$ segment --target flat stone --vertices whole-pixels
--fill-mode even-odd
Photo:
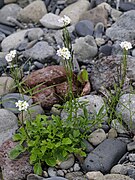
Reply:
[[[0,77],[0,95],[2,95],[16,91],[15,90],[15,82],[13,78],[9,77]]]
[[[108,174],[104,176],[105,178],[105,180],[134,180],[134,179],[124,175],[118,174]]]
[[[78,22],[80,17],[83,13],[89,9],[90,5],[90,3],[86,0],[78,0],[78,1],[72,4],[71,4],[65,8],[65,9],[61,11],[60,16],[64,16],[64,15],[68,16],[71,20],[71,24],[74,24]]]
[[[55,53],[55,51],[53,47],[48,44],[48,43],[44,41],[39,41],[41,42],[38,42],[31,48],[23,52],[24,57],[29,58],[30,58],[40,61],[41,63],[45,63],[49,61],[49,63],[51,58]]]
[[[44,178],[35,174],[30,174],[27,176],[27,180],[68,180],[66,178],[60,177],[57,176],[48,178]]]
[[[90,172],[87,172],[86,175],[87,179],[88,177],[88,180],[104,180],[104,178],[103,174],[99,171],[94,171]]]
[[[17,117],[10,111],[9,111],[5,109],[0,109],[0,147],[4,141],[5,142],[8,139],[12,137],[12,136],[15,132],[18,127]]]
[[[20,113],[20,112],[16,106],[15,103],[16,102],[19,100],[23,100],[27,101],[30,106],[33,102],[31,98],[29,96],[20,94],[18,93],[9,93],[3,96],[2,97],[1,102],[2,100],[2,106],[6,109],[11,111],[16,114]]]
[[[91,152],[88,155],[85,160],[83,164],[83,167],[84,171],[88,172],[89,171],[101,171],[102,173],[106,173],[110,171],[111,168],[115,165],[116,165],[119,160],[126,152],[126,143],[123,142],[117,139],[106,139]]]
[[[81,20],[83,21],[79,21],[75,26],[75,31],[79,36],[83,37],[89,35],[91,35],[92,37],[94,30],[94,26],[92,22],[88,20]]]
[[[32,28],[31,30],[27,32],[28,39],[31,41],[35,40],[39,40],[44,34],[43,30],[40,28]]]
[[[72,167],[74,165],[75,159],[73,154],[72,154],[68,156],[67,160],[64,161],[60,163],[59,167],[62,169],[68,169]]]
[[[132,142],[128,144],[127,145],[127,149],[128,151],[132,151],[135,150],[135,141]]]
[[[39,23],[39,21],[47,12],[47,10],[44,2],[40,0],[37,0],[31,3],[19,12],[17,18],[19,20],[22,22],[28,23],[32,22],[35,23]]]
[[[80,179],[83,178],[83,173],[80,171],[76,172],[71,172],[66,174],[65,177],[69,180],[73,180],[78,179],[82,180]]]
[[[120,0],[119,8],[120,10],[125,12],[126,11],[135,10],[135,3],[129,2],[121,2]]]
[[[14,148],[17,143],[12,141],[13,140],[7,140],[7,141],[3,143],[3,144],[0,148],[0,166],[2,170],[3,179],[6,180],[22,180],[26,178],[28,174],[30,174],[32,171],[33,170],[31,165],[29,163],[29,155],[27,154],[26,153],[19,157],[15,160],[11,160],[9,157],[9,155],[10,151]]]

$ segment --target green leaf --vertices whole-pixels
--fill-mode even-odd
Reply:
[[[86,69],[82,69],[78,75],[77,78],[78,81],[83,84],[86,82],[88,82],[88,73]]]
[[[35,164],[34,167],[34,173],[38,175],[42,175],[42,170],[41,163],[39,162]]]
[[[37,159],[37,154],[33,153],[32,153],[30,157],[30,164],[33,164],[33,161],[34,163]]]
[[[20,134],[14,134],[13,139],[13,141],[17,141],[22,140],[22,135]]]
[[[16,159],[21,153],[25,151],[25,150],[22,145],[18,144],[17,144],[14,149],[11,150],[9,154],[9,157],[12,159]]]
[[[71,139],[69,138],[63,138],[62,143],[63,144],[67,145],[72,143]]]
[[[52,167],[55,166],[57,161],[56,158],[49,156],[51,157],[45,157],[45,161],[47,165]]]
[[[74,130],[73,132],[73,136],[76,138],[77,137],[79,137],[80,133],[80,131],[78,130]]]
[[[43,154],[45,153],[47,148],[45,147],[47,146],[43,146],[42,145],[41,150]]]

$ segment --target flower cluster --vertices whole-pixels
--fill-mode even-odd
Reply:
[[[132,48],[132,46],[130,42],[126,41],[122,42],[121,41],[120,45],[122,49],[128,50]]]
[[[9,52],[5,57],[6,61],[8,62],[12,62],[12,61],[15,57],[17,53],[16,50],[13,50]]]
[[[16,107],[18,107],[18,110],[21,111],[27,111],[27,110],[29,106],[29,104],[25,101],[17,100],[19,101],[15,103]]]
[[[71,23],[71,19],[67,16],[65,14],[64,17],[63,17],[58,21],[64,23],[65,26],[69,25]]]
[[[65,59],[69,60],[71,57],[70,50],[69,52],[68,48],[64,47],[62,49],[61,47],[58,51],[57,49],[57,55]]]

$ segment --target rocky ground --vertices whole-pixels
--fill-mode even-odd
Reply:
[[[135,180],[135,139],[134,135],[135,131],[135,94],[130,94],[130,88],[135,89],[135,1],[122,1],[100,0],[35,0],[0,0],[0,58],[0,94],[1,98],[0,117],[0,164],[3,180],[46,180],[118,180]],[[22,118],[15,106],[15,102],[22,99],[22,95],[13,88],[15,80],[5,73],[5,69],[9,69],[5,56],[10,50],[17,50],[18,63],[22,70],[24,75],[26,85],[32,88],[41,83],[46,83],[39,88],[45,88],[53,84],[60,84],[56,86],[35,94],[32,98],[27,95],[23,96],[31,105],[35,102],[40,102],[40,105],[31,106],[33,120],[37,114],[45,114],[51,107],[51,113],[57,114],[61,113],[51,106],[62,102],[60,98],[66,93],[67,85],[65,72],[60,65],[60,59],[55,55],[59,45],[61,48],[63,44],[62,37],[62,25],[58,20],[64,15],[71,17],[71,24],[68,28],[72,39],[74,54],[74,72],[79,72],[81,68],[86,68],[89,74],[89,79],[91,86],[91,92],[86,96],[80,98],[88,100],[87,108],[89,113],[98,112],[104,103],[103,98],[105,88],[113,87],[114,77],[117,77],[117,67],[120,63],[122,59],[122,50],[119,44],[125,40],[131,42],[133,47],[128,53],[127,70],[127,81],[125,85],[124,93],[121,97],[116,109],[116,111],[122,113],[122,119],[128,128],[128,130],[114,118],[110,126],[104,121],[100,129],[95,129],[91,134],[89,140],[85,142],[87,146],[87,157],[84,159],[70,155],[66,162],[62,162],[58,168],[46,167],[42,178],[34,174],[32,167],[29,163],[29,155],[25,154],[19,159],[14,161],[8,158],[8,152],[17,144],[11,140],[12,135],[18,128],[18,123],[17,119]],[[79,86],[74,82],[73,89],[76,94]],[[24,118],[29,119],[29,115],[26,111]],[[132,127],[130,123],[132,114]],[[79,87],[81,92],[84,87]],[[65,116],[64,111],[61,116]],[[26,77],[30,74],[29,78]]]

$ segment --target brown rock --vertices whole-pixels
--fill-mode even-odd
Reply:
[[[53,66],[49,66],[47,67],[33,72],[24,79],[25,83],[28,87],[35,87],[35,86],[44,82],[45,85],[51,85],[58,84],[65,81],[66,79],[66,72],[63,66],[59,66],[55,65]]]
[[[100,5],[88,11],[85,12],[85,14],[84,12],[80,18],[80,20],[89,20],[93,22],[94,24],[95,25],[100,22],[101,22],[106,26],[107,26],[108,12],[105,6],[102,6]]]
[[[43,108],[47,109],[54,105],[55,104],[60,103],[60,99],[59,98],[55,92],[55,91],[54,87],[48,87],[45,85],[41,85],[41,86],[35,89],[33,93],[34,93],[33,98],[34,102],[36,103],[38,102]]]
[[[0,166],[2,170],[3,179],[6,180],[22,180],[26,178],[28,174],[32,172],[32,167],[29,163],[29,155],[27,154],[22,155],[21,157],[16,159],[17,160],[11,160],[8,156],[8,155],[12,148],[14,148],[17,143],[13,142],[11,139],[3,143],[3,144],[0,148]]]

